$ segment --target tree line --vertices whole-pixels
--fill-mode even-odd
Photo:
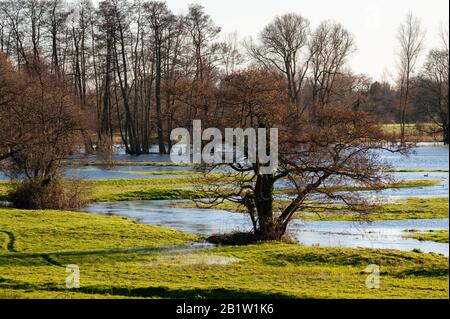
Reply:
[[[86,149],[112,145],[113,137],[118,137],[129,155],[148,153],[151,145],[157,144],[159,153],[167,153],[171,150],[170,131],[176,127],[191,127],[193,118],[206,120],[223,117],[227,107],[223,100],[221,87],[226,77],[251,65],[258,65],[286,83],[286,94],[299,116],[307,110],[314,110],[316,106],[340,102],[350,105],[355,109],[373,112],[385,123],[401,123],[401,137],[404,138],[404,126],[406,122],[435,123],[448,143],[448,44],[430,51],[424,66],[420,70],[415,61],[422,50],[423,31],[418,21],[410,15],[399,29],[399,70],[396,84],[373,82],[367,75],[353,74],[345,64],[356,48],[352,34],[340,23],[329,20],[321,22],[316,28],[312,28],[308,19],[299,14],[291,13],[277,17],[264,28],[256,39],[240,42],[236,33],[221,35],[221,30],[199,4],[188,5],[186,14],[178,15],[173,13],[164,2],[140,0],[105,0],[94,6],[90,0],[67,1],[63,0],[1,0],[0,5],[0,49],[21,69],[38,63],[47,66],[49,72],[70,82],[71,90],[85,109],[90,111],[96,122],[95,134],[86,143]]]

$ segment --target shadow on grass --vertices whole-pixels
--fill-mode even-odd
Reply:
[[[75,292],[97,295],[138,298],[162,298],[199,299],[208,298],[212,299],[219,298],[248,298],[253,299],[274,298],[283,299],[292,298],[292,296],[286,294],[275,292],[264,292],[241,289],[213,288],[198,288],[176,289],[165,287],[140,287],[136,288],[118,287],[100,287],[90,286],[71,289],[67,289],[63,287],[52,284],[45,284],[41,285],[25,283],[2,278],[0,276],[0,288],[21,289],[31,291]]]
[[[91,250],[52,252],[13,252],[6,254],[0,254],[0,265],[41,265],[43,261],[45,264],[49,264],[55,266],[65,267],[65,264],[58,261],[57,258],[94,256],[99,257],[112,257],[113,255],[126,254],[147,254],[167,252],[186,251],[194,250],[199,251],[212,248],[212,246],[179,245],[181,246],[170,246],[148,247],[116,248],[111,248]]]

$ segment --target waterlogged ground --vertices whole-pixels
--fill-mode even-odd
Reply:
[[[448,231],[445,236],[441,231],[449,228],[448,218],[442,218],[442,198],[437,204],[432,199],[420,201],[414,200],[422,209],[439,210],[439,215],[429,214],[431,219],[379,220],[369,223],[342,221],[293,220],[289,230],[302,245],[268,243],[259,245],[218,247],[205,243],[203,235],[251,229],[247,215],[218,209],[207,209],[174,207],[174,200],[131,200],[135,192],[142,194],[143,185],[152,185],[166,195],[165,187],[169,184],[176,187],[188,186],[181,177],[194,168],[162,165],[150,166],[142,162],[168,162],[168,156],[150,155],[135,157],[117,153],[114,160],[126,162],[108,169],[94,164],[67,170],[66,176],[108,180],[95,182],[99,188],[97,196],[115,201],[93,203],[87,210],[91,214],[56,211],[29,211],[0,207],[0,298],[263,298],[448,298]],[[435,170],[448,170],[448,148],[423,146],[407,159],[387,153],[397,169],[422,170],[414,172],[394,172],[402,180],[441,180],[440,185],[383,190],[382,197],[388,202],[411,197],[448,197],[448,172],[439,172]],[[368,275],[365,270],[370,263],[380,265],[381,284],[379,289],[368,289],[365,283]],[[80,289],[67,289],[65,281],[67,277],[66,268],[67,264],[77,264],[81,274]],[[127,188],[124,197],[114,193],[118,189]],[[429,241],[438,234],[443,242]],[[373,192],[365,191],[365,196],[374,196]],[[418,211],[415,218],[423,215],[424,211]],[[100,159],[92,157],[90,161],[95,162]]]
[[[345,221],[308,221],[294,220],[290,228],[290,233],[304,245],[310,245],[379,248],[393,248],[407,251],[417,248],[425,252],[439,252],[448,256],[448,244],[403,237],[405,229],[433,230],[448,229],[448,219],[430,219],[416,220],[386,221],[377,221],[370,224],[363,224]],[[92,204],[86,211],[101,214],[116,214],[134,218],[143,223],[165,226],[188,233],[209,235],[237,230],[250,230],[250,223],[247,215],[231,213],[226,210],[189,208],[176,208],[171,206],[172,201],[115,201]],[[439,185],[430,186],[390,189],[386,189],[379,193],[371,191],[360,191],[367,197],[380,197],[387,202],[395,201],[405,198],[425,198],[448,197],[449,192],[448,155],[448,147],[425,144],[414,149],[410,156],[406,157],[396,153],[382,152],[382,158],[392,163],[395,177],[400,180],[426,180],[441,181]],[[114,161],[121,162],[120,166],[106,167],[95,165],[87,165],[76,168],[68,168],[65,176],[92,179],[116,179],[121,178],[160,179],[179,177],[195,168],[187,166],[171,166],[166,164],[159,166],[146,165],[144,162],[168,163],[171,158],[167,155],[152,154],[139,156],[127,156],[120,149],[114,157]],[[97,163],[102,159],[92,156],[84,160],[88,162]],[[283,189],[283,182],[276,186]],[[0,175],[1,180],[7,177]],[[125,165],[128,161],[133,165]]]
[[[448,219],[425,219],[403,220],[377,221],[369,223],[365,222],[337,221],[304,221],[296,219],[290,223],[289,231],[301,244],[309,246],[313,245],[396,249],[410,251],[414,249],[419,249],[425,252],[436,252],[449,256],[449,245],[445,243],[438,243],[402,237],[405,229],[431,230],[449,229]],[[169,227],[182,232],[207,235],[230,232],[234,230],[246,231],[251,230],[251,224],[247,215],[216,209],[180,208],[169,205],[175,201],[118,201],[120,202],[97,203],[90,206],[87,211],[95,214],[118,215],[125,216],[136,219],[142,223]]]
[[[417,147],[413,148],[410,156],[405,157],[398,153],[392,153],[385,151],[382,152],[382,157],[391,163],[392,163],[393,167],[400,169],[411,169],[434,170],[448,170],[449,166],[449,158],[448,154],[449,150],[448,146],[444,146],[434,143],[420,143]]]

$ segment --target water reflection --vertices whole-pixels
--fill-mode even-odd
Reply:
[[[416,229],[420,230],[437,229],[448,229],[449,225],[448,219],[422,219],[420,220],[404,220],[380,221],[369,223],[360,223],[344,221],[311,221],[293,220],[289,229],[290,233],[304,245],[356,247],[395,249],[407,251],[418,248],[425,252],[437,252],[448,256],[449,244],[422,241],[402,238],[402,234],[405,229]],[[140,222],[173,228],[184,232],[210,235],[216,233],[223,233],[235,230],[247,231],[252,229],[247,215],[215,209],[176,208],[169,205],[176,201],[131,201],[129,202],[119,202],[97,203],[90,206],[86,211],[98,214],[112,214],[126,216],[136,219]]]

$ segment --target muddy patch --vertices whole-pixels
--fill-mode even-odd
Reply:
[[[161,265],[174,265],[178,266],[193,265],[225,265],[240,262],[243,260],[235,257],[224,256],[204,253],[199,253],[197,254],[169,254],[161,255],[153,257],[150,261],[145,264],[147,266],[151,266],[153,267]]]

